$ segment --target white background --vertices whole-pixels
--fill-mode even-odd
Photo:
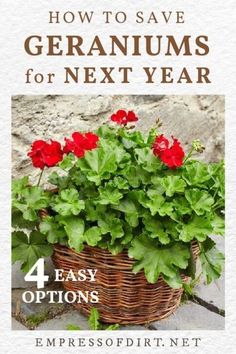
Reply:
[[[202,342],[199,348],[111,348],[90,349],[94,353],[99,352],[126,353],[133,352],[152,353],[156,352],[167,353],[182,353],[183,351],[191,353],[235,353],[236,323],[236,278],[235,274],[236,264],[236,242],[235,227],[236,195],[235,191],[236,181],[236,132],[235,101],[236,85],[235,54],[236,40],[234,23],[236,17],[235,0],[221,1],[207,0],[162,0],[158,1],[148,0],[138,1],[132,0],[115,2],[100,0],[83,1],[69,0],[35,1],[1,0],[0,31],[1,35],[0,58],[1,81],[0,108],[0,226],[1,245],[0,264],[0,347],[2,353],[36,352],[43,353],[87,353],[89,349],[77,348],[40,348],[34,348],[34,336],[76,336],[79,332],[31,332],[11,331],[11,302],[10,291],[11,287],[10,272],[11,267],[10,254],[10,186],[11,164],[10,154],[11,150],[10,130],[11,120],[11,95],[18,94],[106,94],[208,94],[226,94],[226,165],[227,169],[226,244],[226,331],[184,331],[158,332],[154,331],[142,332],[108,332],[110,337],[122,336],[177,337],[202,337]],[[24,39],[32,34],[76,34],[87,37],[95,34],[105,36],[109,33],[117,35],[122,34],[149,34],[156,35],[172,34],[180,38],[185,34],[209,36],[210,54],[204,57],[175,58],[171,60],[161,57],[153,58],[143,57],[136,59],[120,57],[112,58],[87,58],[49,57],[43,56],[31,57],[26,54],[23,47]],[[64,66],[120,66],[172,66],[180,69],[185,63],[189,66],[210,66],[212,85],[142,85],[138,70],[132,77],[132,84],[122,85],[63,85],[62,74]],[[185,10],[185,25],[168,24],[136,25],[133,20],[135,11],[156,12]],[[95,11],[94,24],[82,25],[76,21],[72,24],[48,25],[48,12],[51,10],[69,11],[88,10]],[[31,67],[43,72],[57,71],[58,75],[54,85],[25,85],[24,80],[24,71]],[[125,24],[104,25],[101,16],[102,10],[119,11],[127,11],[128,19]],[[103,337],[108,335],[106,332],[80,333],[85,336]]]

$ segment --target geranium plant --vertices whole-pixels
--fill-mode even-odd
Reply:
[[[34,167],[41,170],[38,185],[32,185],[27,176],[13,181],[12,203],[13,223],[12,253],[14,261],[21,261],[23,271],[28,271],[39,257],[51,256],[54,244],[63,244],[80,252],[86,245],[108,249],[114,256],[126,248],[129,256],[135,260],[133,272],[144,270],[148,282],[155,283],[160,275],[173,289],[183,286],[181,274],[185,272],[193,276],[193,258],[191,254],[191,242],[196,241],[199,246],[202,271],[208,283],[220,276],[224,257],[216,248],[211,235],[224,235],[224,161],[207,164],[194,158],[195,154],[204,148],[198,140],[193,142],[188,155],[184,151],[180,142],[174,137],[168,138],[152,129],[147,135],[133,129],[138,118],[135,113],[120,110],[111,116],[111,123],[100,127],[96,132],[75,132],[61,143],[55,141],[47,142],[40,140],[34,142],[28,155],[31,159]],[[46,190],[40,182],[42,172],[56,166],[47,180],[53,187]],[[47,216],[42,218],[40,213],[42,209],[47,211]]]

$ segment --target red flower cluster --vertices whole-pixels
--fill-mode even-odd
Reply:
[[[39,168],[43,170],[45,166],[46,167],[52,167],[58,164],[63,158],[64,153],[68,154],[70,152],[74,153],[79,158],[85,156],[85,151],[90,150],[96,148],[99,137],[92,133],[87,133],[83,134],[75,131],[72,135],[72,140],[65,138],[66,143],[63,150],[60,143],[56,141],[51,140],[51,143],[46,143],[48,142],[42,140],[38,140],[34,141],[31,147],[31,151],[27,155],[31,158],[33,166]]]
[[[162,135],[158,136],[157,136],[154,142],[153,147],[153,151],[154,155],[158,156],[162,161],[162,162],[170,168],[174,169],[178,167],[182,166],[185,154],[178,140],[172,136],[173,142],[174,143],[170,146],[169,140]]]
[[[62,149],[60,142],[51,140],[50,144],[43,140],[36,140],[31,147],[31,151],[27,154],[31,159],[34,167],[37,167],[43,170],[46,167],[52,167],[58,164],[63,158],[63,154],[72,153],[79,158],[84,157],[86,151],[96,149],[99,138],[97,135],[90,132],[84,133],[74,132],[72,135],[72,139],[65,138],[65,145]],[[176,138],[172,137],[174,143],[170,146],[169,140],[162,135],[156,137],[153,146],[153,153],[160,158],[162,162],[170,168],[174,168],[182,166],[185,154],[179,142]],[[139,120],[133,111],[119,110],[111,116],[111,120],[121,125],[127,125],[127,123]]]
[[[138,118],[133,111],[129,111],[127,112],[124,110],[119,110],[111,116],[111,120],[117,123],[117,124],[124,125],[128,125],[126,124],[130,122],[134,122],[138,121]]]
[[[72,140],[65,138],[65,142],[66,142],[63,152],[67,154],[70,152],[74,153],[78,158],[84,157],[85,153],[85,151],[90,150],[91,150],[97,147],[97,143],[99,139],[99,137],[98,136],[94,134],[89,132],[84,134],[78,132],[74,132],[72,135]]]
[[[56,165],[56,164],[62,160],[63,156],[63,152],[61,148],[61,144],[59,142],[51,140],[51,143],[47,143],[46,141],[40,140],[35,140],[31,147],[31,151],[27,154],[31,159],[34,167],[41,168],[39,169],[44,169],[45,165],[47,167],[51,167]]]

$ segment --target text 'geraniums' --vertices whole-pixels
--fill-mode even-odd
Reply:
[[[185,154],[178,140],[172,136],[173,142],[174,143],[170,146],[169,140],[163,135],[159,135],[161,136],[157,136],[154,142],[153,147],[153,151],[154,155],[160,158],[163,163],[169,167],[169,168],[174,169],[177,167],[181,167],[183,163],[183,160],[185,156]]]

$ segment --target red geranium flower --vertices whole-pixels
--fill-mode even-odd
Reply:
[[[166,138],[162,135],[158,136],[157,136],[154,142],[153,147],[153,153],[160,158],[165,165],[172,169],[182,166],[184,157],[185,157],[185,154],[178,140],[172,136],[173,142],[172,146],[170,146],[170,143],[167,138]]]
[[[42,140],[35,140],[31,146],[31,151],[27,154],[31,159],[34,167],[41,168],[39,169],[44,169],[45,165],[47,167],[52,167],[62,160],[63,156],[63,152],[61,148],[61,144],[59,142],[51,140],[51,143],[47,143],[46,141]]]
[[[138,118],[133,111],[129,111],[127,112],[124,110],[119,110],[111,116],[111,120],[117,123],[117,124],[124,125],[128,125],[126,124],[130,122],[134,122],[138,121]]]
[[[156,156],[160,157],[161,153],[166,150],[169,146],[169,142],[167,138],[165,138],[163,134],[161,135],[156,137],[156,138],[153,145],[153,151]]]
[[[74,132],[72,135],[72,140],[65,138],[66,143],[63,150],[67,155],[70,152],[74,153],[77,157],[81,158],[85,155],[85,151],[90,150],[91,150],[97,147],[97,143],[99,139],[100,138],[96,135],[90,132],[83,134],[78,132]]]

